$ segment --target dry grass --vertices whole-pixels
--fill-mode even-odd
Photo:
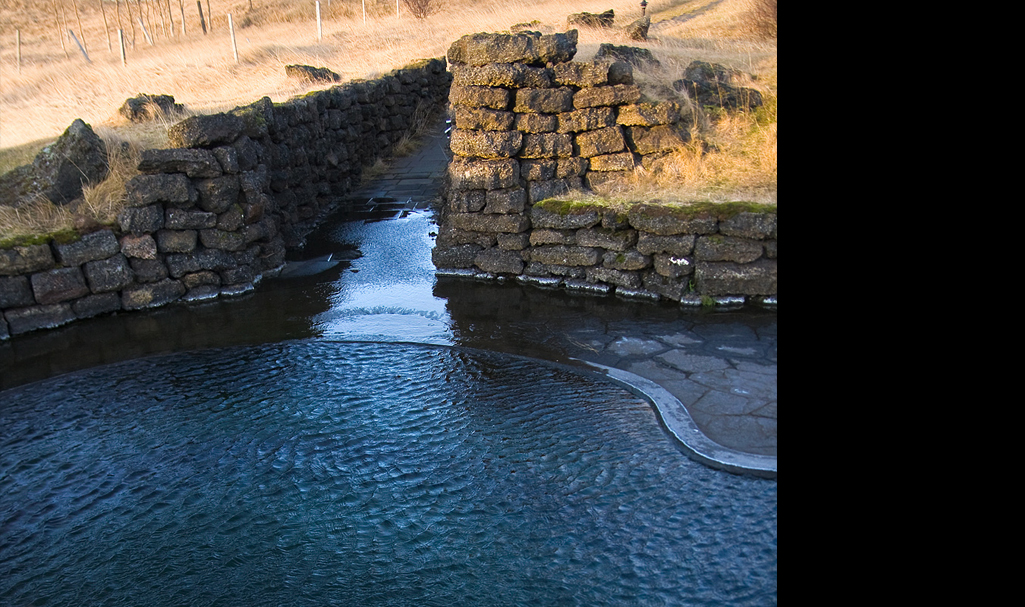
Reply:
[[[709,146],[695,139],[689,146],[658,161],[651,172],[641,172],[639,187],[633,192],[634,196],[681,200],[704,200],[719,201],[742,200],[775,204],[777,200],[777,127],[775,122],[763,124],[750,115],[739,114],[725,116],[717,122],[706,136]]]
[[[70,229],[74,223],[72,214],[67,208],[56,205],[47,200],[38,200],[17,208],[0,206],[0,248],[15,244],[32,244],[36,242],[33,238],[43,236],[42,242],[48,239],[53,235]]]
[[[95,2],[79,3],[92,63],[87,63],[72,44],[65,58],[46,3],[24,0],[1,0],[3,9],[0,19],[0,149],[59,134],[77,117],[94,126],[109,124],[123,100],[139,93],[169,94],[197,113],[223,111],[266,95],[279,102],[311,89],[285,78],[283,65],[298,63],[326,67],[342,75],[344,79],[371,78],[421,58],[442,56],[455,39],[470,32],[506,30],[515,23],[535,19],[563,31],[568,13],[614,8],[623,23],[640,16],[637,2],[622,0],[516,0],[486,4],[469,0],[446,0],[439,13],[419,21],[403,7],[396,18],[394,0],[367,0],[368,18],[364,26],[360,3],[349,0],[322,3],[324,17],[323,40],[318,41],[313,0],[255,0],[252,12],[247,1],[212,0],[214,15],[211,34],[201,34],[195,4],[188,8],[187,36],[169,39],[161,34],[159,20],[149,28],[156,44],[149,47],[138,27],[134,48],[128,48],[127,66],[121,66],[119,54],[107,50],[102,20]],[[232,10],[241,62],[234,64],[226,17]],[[13,35],[15,27],[22,29],[22,73],[17,72]],[[582,42],[595,44],[603,37],[597,32],[582,32]],[[114,20],[108,6],[107,21]]]
[[[512,0],[485,4],[471,0],[445,0],[438,13],[420,21],[403,9],[395,16],[395,0],[367,0],[367,19],[364,25],[361,3],[349,0],[322,1],[324,39],[318,41],[313,0],[253,0],[218,0],[203,0],[211,33],[202,35],[195,6],[187,6],[187,36],[181,36],[178,12],[173,31],[151,10],[143,12],[155,45],[150,46],[136,27],[134,49],[129,42],[127,67],[121,65],[119,54],[108,51],[98,2],[79,2],[84,32],[80,33],[70,0],[65,0],[71,28],[85,40],[92,62],[88,64],[71,42],[64,53],[55,29],[51,3],[34,0],[0,0],[0,171],[23,163],[80,117],[109,139],[128,139],[145,146],[161,147],[165,124],[128,125],[115,113],[125,99],[140,93],[169,94],[195,114],[223,111],[266,95],[279,102],[315,88],[285,78],[283,65],[301,63],[332,69],[346,79],[371,78],[420,58],[442,56],[454,40],[467,33],[506,30],[514,24],[538,19],[542,27],[564,32],[568,13],[615,10],[620,27],[641,16],[636,0]],[[776,199],[776,43],[766,38],[750,17],[760,0],[668,0],[648,5],[653,24],[648,43],[630,42],[621,32],[581,29],[578,60],[588,60],[602,42],[648,47],[664,63],[662,73],[637,75],[650,95],[657,96],[657,85],[680,77],[687,64],[696,59],[722,63],[758,76],[754,84],[769,102],[763,112],[700,120],[702,138],[712,143],[711,153],[700,147],[680,152],[661,174],[648,175],[645,187],[676,197]],[[74,224],[74,213],[62,208],[40,210],[39,227]],[[232,13],[241,61],[234,63],[227,27],[227,13]],[[16,27],[22,34],[22,70],[18,71],[13,40]],[[104,4],[112,32],[116,18],[110,0]],[[101,224],[109,213],[101,209],[91,213]],[[9,235],[7,219],[0,219],[0,236]],[[125,7],[121,2],[122,21],[131,39]],[[144,8],[152,6],[152,0],[142,0]]]
[[[658,39],[644,44],[623,41],[618,43],[650,48],[662,66],[634,70],[635,80],[649,100],[680,99],[670,83],[682,78],[688,65],[695,60],[720,63],[753,76],[742,85],[759,89],[765,105],[755,111],[727,112],[720,109],[700,109],[690,106],[694,123],[690,145],[658,161],[650,171],[638,168],[629,182],[606,190],[601,198],[606,206],[624,205],[641,200],[726,202],[737,200],[777,204],[777,53],[775,40],[765,38],[756,16],[758,5],[766,0],[692,0],[653,14],[653,24],[648,36]],[[597,52],[599,43],[587,42],[579,45],[577,59],[586,60]],[[564,199],[583,200],[579,194]]]
[[[163,145],[153,147],[150,142],[137,139],[124,139],[114,134],[104,135],[108,151],[108,159],[109,171],[108,176],[103,182],[83,188],[83,202],[75,208],[77,228],[88,228],[98,225],[111,225],[115,223],[118,212],[124,207],[126,196],[125,186],[130,179],[139,173],[137,169],[143,149],[155,147],[166,147],[166,130]]]
[[[662,160],[655,171],[640,176],[640,182],[629,195],[684,200],[743,200],[776,204],[777,200],[777,133],[778,129],[777,48],[775,39],[764,36],[765,26],[759,14],[760,7],[770,0],[697,0],[691,12],[672,20],[665,20],[653,30],[661,42],[652,48],[663,68],[637,74],[639,80],[652,95],[659,84],[681,79],[686,66],[695,59],[725,64],[754,77],[743,85],[759,89],[765,105],[752,112],[701,111],[697,116],[690,146]]]
[[[421,101],[414,110],[411,120],[411,125],[395,145],[392,151],[393,156],[407,156],[417,151],[422,137],[438,118],[438,109],[425,101]]]
[[[115,224],[117,215],[124,206],[126,194],[125,185],[134,176],[138,174],[137,166],[143,149],[167,146],[166,126],[159,123],[151,123],[148,129],[137,129],[135,138],[126,138],[113,129],[99,129],[98,134],[106,143],[109,169],[108,177],[102,182],[84,187],[82,198],[68,205],[57,205],[42,197],[18,208],[0,205],[0,243],[7,244],[26,242],[52,237],[61,238],[73,237],[75,233],[88,233],[101,227]]]

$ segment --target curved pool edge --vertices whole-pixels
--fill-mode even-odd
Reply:
[[[404,341],[391,342],[392,343],[424,347],[435,347],[468,351],[480,351],[534,361],[538,363],[558,367],[580,373],[591,373],[618,385],[635,395],[648,401],[654,409],[661,425],[677,442],[691,459],[712,468],[736,474],[768,479],[777,480],[777,457],[743,452],[728,448],[715,442],[701,431],[681,401],[658,383],[627,371],[578,358],[569,358],[571,365],[535,357],[468,346]],[[324,338],[317,340],[344,343],[380,343]]]
[[[292,342],[319,342],[353,344],[387,344],[469,351],[478,351],[529,360],[549,366],[558,367],[578,373],[591,374],[605,379],[648,401],[655,411],[661,425],[691,459],[710,467],[731,473],[775,480],[777,476],[777,457],[742,452],[722,446],[705,435],[699,428],[681,401],[658,383],[624,370],[577,358],[569,358],[570,364],[524,355],[460,345],[414,341],[379,341],[343,339],[324,336],[284,340],[273,343],[280,344]],[[170,355],[174,352],[160,352],[138,357],[131,360],[141,360]],[[252,345],[235,345],[199,349],[203,350],[240,347],[252,347]],[[37,382],[29,382],[0,391],[14,390]],[[78,369],[61,375],[77,373],[87,369]]]
[[[683,447],[691,458],[708,466],[733,473],[755,476],[770,479],[777,479],[777,457],[747,453],[727,448],[711,440],[698,427],[681,401],[660,385],[655,382],[624,370],[580,359],[572,360],[593,369],[600,374],[637,395],[650,401],[655,409],[663,426]]]

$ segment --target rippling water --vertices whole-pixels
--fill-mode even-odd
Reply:
[[[604,381],[536,361],[483,352],[422,346],[305,341],[177,354],[110,365],[0,392],[0,604],[7,605],[721,605],[765,605],[777,603],[777,483],[724,474],[688,460],[662,430],[647,403]]]

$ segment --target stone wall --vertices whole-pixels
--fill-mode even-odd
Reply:
[[[539,285],[570,288],[700,303],[704,297],[776,295],[776,209],[742,205],[667,208],[651,205],[616,208],[555,202],[549,199],[577,189],[605,193],[634,180],[636,166],[652,170],[657,160],[687,144],[693,115],[676,101],[644,102],[630,63],[609,58],[575,63],[576,30],[561,34],[477,34],[461,38],[447,52],[453,77],[450,99],[456,127],[452,134],[448,189],[433,259],[440,274],[490,278],[511,277]]]
[[[262,277],[274,273],[283,265],[286,249],[300,245],[315,223],[358,183],[364,167],[387,155],[412,126],[414,114],[444,104],[451,79],[443,58],[416,63],[372,81],[353,82],[275,104],[266,98],[224,114],[191,117],[173,126],[169,134],[173,149],[144,151],[139,167],[142,173],[126,184],[127,203],[115,227],[88,234],[75,242],[43,244],[0,250],[0,338],[116,311],[150,308],[178,301],[199,301],[249,292]]]

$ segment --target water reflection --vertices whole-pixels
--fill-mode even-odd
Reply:
[[[310,248],[313,252],[358,245],[361,255],[335,284],[328,310],[317,315],[312,321],[320,334],[336,338],[371,341],[405,341],[422,343],[453,344],[446,301],[432,292],[435,283],[434,270],[430,256],[433,243],[431,236],[431,216],[427,213],[409,213],[404,216],[385,221],[358,221],[342,223],[313,235]]]
[[[193,350],[220,346],[256,344],[317,336],[312,317],[330,308],[330,300],[322,276],[284,281],[265,281],[256,292],[241,297],[188,305],[173,305],[148,311],[124,313],[81,321],[56,329],[17,336],[0,344],[0,390],[80,369],[162,353]]]

